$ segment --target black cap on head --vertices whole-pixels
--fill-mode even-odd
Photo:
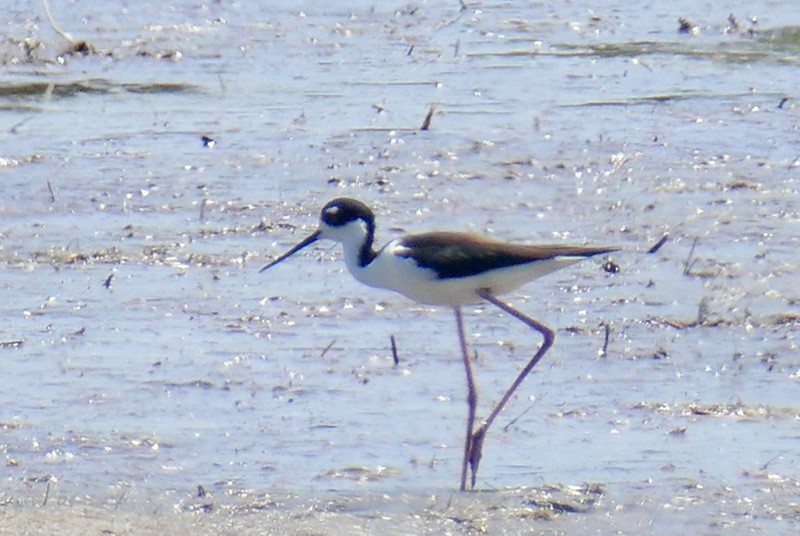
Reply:
[[[333,227],[339,227],[345,225],[350,222],[360,219],[371,225],[374,219],[373,213],[367,205],[360,201],[355,199],[342,197],[332,200],[323,207],[320,218],[323,223]]]

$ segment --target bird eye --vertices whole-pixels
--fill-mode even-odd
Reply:
[[[337,206],[332,206],[324,209],[322,217],[323,221],[329,225],[338,226],[342,224],[342,220],[343,216],[342,210]]]

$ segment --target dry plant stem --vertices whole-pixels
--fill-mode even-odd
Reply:
[[[604,328],[605,333],[604,338],[604,342],[600,354],[602,356],[606,356],[608,348],[610,336],[611,328],[610,324],[606,322],[603,322],[602,325]]]
[[[48,0],[42,0],[47,18],[53,29],[57,33],[71,44],[71,45],[76,46],[78,43],[74,38],[67,33],[62,30],[57,24],[54,19],[51,12]]]
[[[691,269],[695,263],[697,259],[693,259],[694,252],[698,242],[698,238],[695,238],[690,249],[689,253],[685,262],[684,273],[685,275],[689,275]]]
[[[653,246],[649,249],[647,253],[650,254],[654,254],[666,243],[669,238],[669,237],[668,233],[665,233],[659,241]]]
[[[396,342],[395,337],[393,334],[390,337],[391,348],[393,360],[394,365],[397,366],[399,365],[399,359]]]
[[[435,105],[431,105],[426,115],[420,128],[420,130],[425,131],[429,129],[433,114],[434,114],[436,107]]]

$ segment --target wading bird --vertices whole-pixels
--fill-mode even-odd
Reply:
[[[342,244],[347,267],[356,280],[368,286],[392,290],[420,303],[452,307],[455,313],[461,352],[466,372],[468,413],[460,486],[461,491],[466,489],[468,470],[471,474],[470,485],[474,488],[485,436],[489,428],[520,384],[553,344],[555,334],[551,329],[497,298],[537,278],[590,257],[617,251],[617,247],[570,245],[532,245],[508,243],[461,232],[434,232],[404,236],[390,241],[378,251],[374,250],[375,219],[372,210],[362,202],[349,198],[338,198],[330,201],[322,208],[318,229],[284,254],[262,268],[263,272],[320,239],[329,239]],[[484,299],[540,333],[543,337],[542,345],[512,383],[481,425],[475,428],[475,420],[478,397],[466,341],[461,307],[480,303]]]

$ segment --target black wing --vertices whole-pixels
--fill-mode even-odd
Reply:
[[[418,265],[435,271],[440,279],[468,277],[480,274],[489,270],[514,266],[553,258],[561,256],[586,257],[610,252],[619,249],[614,247],[575,246],[565,245],[530,245],[509,243],[478,237],[467,233],[449,232],[437,232],[409,236],[402,239],[395,254],[407,258],[413,258]]]

